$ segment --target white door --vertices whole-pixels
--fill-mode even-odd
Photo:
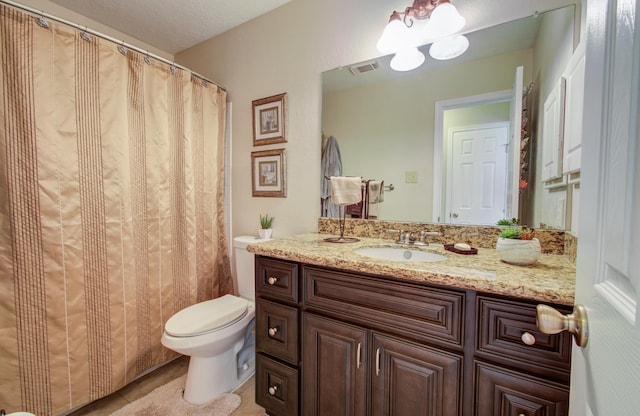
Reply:
[[[454,224],[486,224],[495,225],[498,220],[504,218],[506,206],[507,163],[508,123],[498,123],[485,126],[466,128],[452,129],[450,137],[450,152],[451,160],[448,164],[447,180],[447,222]]]
[[[638,311],[640,284],[640,149],[638,143],[638,116],[640,37],[634,26],[638,21],[636,0],[587,0],[585,95],[581,173],[581,190],[576,298],[576,303],[585,305],[589,323],[589,339],[585,348],[574,348],[572,365],[570,415],[635,416],[640,415],[640,315]]]

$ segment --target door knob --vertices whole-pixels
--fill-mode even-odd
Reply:
[[[536,309],[537,313],[536,322],[538,329],[545,334],[555,334],[565,330],[573,334],[574,340],[578,346],[585,347],[588,339],[588,326],[586,310],[583,305],[575,305],[572,314],[564,315],[550,306],[539,304]]]

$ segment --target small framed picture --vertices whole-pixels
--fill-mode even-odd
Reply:
[[[252,166],[252,189],[254,197],[286,197],[286,183],[285,152],[284,148],[271,150],[251,152]]]
[[[253,113],[253,146],[273,144],[286,142],[286,114],[287,110],[286,93],[252,101]]]

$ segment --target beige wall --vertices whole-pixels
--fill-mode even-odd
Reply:
[[[61,18],[75,24],[85,26],[90,29],[107,35],[126,43],[140,48],[170,61],[174,59],[173,55],[152,46],[112,28],[104,25],[52,2],[48,0],[13,0],[17,3],[21,4],[50,15]]]
[[[233,133],[232,184],[233,235],[256,234],[259,214],[267,212],[275,216],[274,237],[316,230],[319,211],[321,103],[321,72],[341,66],[379,56],[375,44],[392,10],[403,10],[411,1],[365,0],[294,0],[280,8],[176,55],[176,61],[226,86],[233,105],[232,129]],[[251,116],[251,101],[285,91],[289,98],[289,141],[284,146],[287,152],[288,184],[288,198],[253,198],[251,194],[250,153],[254,151],[280,147],[276,145],[253,148],[252,143]],[[494,0],[482,2],[460,0],[456,3],[463,14],[466,7],[469,12],[467,29],[474,30],[571,3],[570,1],[546,0]],[[476,19],[471,12],[482,12]],[[482,5],[488,8],[483,13]]]
[[[433,198],[434,121],[435,104],[439,101],[506,90],[512,87],[516,66],[525,66],[525,84],[529,83],[532,64],[532,49],[527,49],[465,63],[418,73],[387,82],[373,84],[325,94],[322,103],[322,129],[328,135],[333,135],[338,139],[343,163],[343,174],[381,180],[394,185],[395,190],[385,196],[385,201],[378,208],[379,219],[389,220],[426,222],[432,220]],[[470,109],[449,110],[445,114],[457,115],[465,116],[465,125],[478,124],[482,122],[509,121],[509,102],[489,106],[482,115],[475,111],[470,122]],[[405,183],[405,173],[409,171],[417,172],[418,183]],[[500,117],[486,113],[500,106]],[[445,122],[445,133],[450,125]]]

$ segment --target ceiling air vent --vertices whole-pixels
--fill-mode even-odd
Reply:
[[[379,66],[379,64],[375,61],[369,61],[371,62],[367,62],[359,64],[354,65],[349,67],[350,72],[355,76],[376,70]]]

